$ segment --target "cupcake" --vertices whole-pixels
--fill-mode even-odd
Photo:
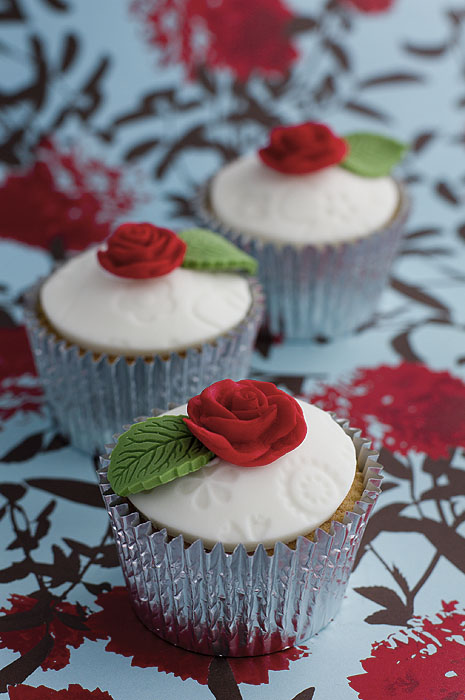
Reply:
[[[73,257],[27,294],[25,318],[38,372],[43,384],[48,403],[61,431],[70,438],[72,444],[88,452],[102,451],[118,429],[136,416],[148,414],[154,405],[162,409],[182,403],[212,382],[227,376],[241,377],[246,375],[256,334],[262,316],[262,298],[258,284],[249,275],[257,268],[254,260],[216,234],[200,229],[190,229],[179,234],[147,224],[126,223],[119,227],[102,247],[90,249]]]
[[[260,277],[267,299],[267,320],[272,334],[282,334],[289,339],[331,339],[348,333],[371,319],[402,235],[408,208],[405,190],[389,173],[405,152],[403,144],[376,134],[355,133],[339,138],[324,124],[306,123],[297,126],[279,127],[271,132],[269,145],[255,153],[240,157],[222,168],[202,191],[197,200],[198,214],[203,221],[259,260]]]
[[[294,399],[269,382],[225,379],[214,384],[182,406],[161,415],[134,423],[101,460],[100,486],[112,526],[122,567],[135,611],[148,628],[167,641],[190,650],[213,655],[246,656],[273,652],[300,643],[319,631],[337,614],[365,527],[379,492],[381,467],[359,432],[313,405]]]

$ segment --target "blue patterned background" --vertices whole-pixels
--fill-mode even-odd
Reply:
[[[465,218],[464,207],[465,167],[465,4],[451,0],[355,0],[351,2],[288,0],[162,0],[78,2],[74,0],[4,0],[0,7],[1,114],[0,255],[0,536],[4,546],[0,567],[0,691],[11,698],[204,699],[377,700],[384,697],[437,700],[465,697],[464,627],[465,417]],[[23,291],[67,254],[105,236],[117,220],[149,220],[174,228],[192,221],[191,199],[197,187],[229,158],[263,144],[272,125],[307,120],[325,120],[338,132],[378,129],[412,145],[398,173],[408,184],[413,203],[406,238],[374,320],[352,336],[330,344],[288,344],[261,332],[251,376],[271,379],[289,391],[314,397],[322,406],[351,414],[382,449],[387,481],[340,614],[330,626],[292,655],[251,661],[211,662],[152,639],[130,612],[95,480],[93,460],[72,449],[56,432],[43,405],[21,324]],[[119,606],[122,617],[118,631],[108,622]],[[66,690],[71,683],[79,685],[60,695],[24,687]],[[172,22],[176,29],[165,47],[162,34]],[[193,41],[182,54],[181,36]],[[234,26],[239,32],[227,52]],[[116,179],[120,197],[114,207]],[[383,11],[365,12],[377,4]]]

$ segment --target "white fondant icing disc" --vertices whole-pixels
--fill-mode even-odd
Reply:
[[[253,551],[259,543],[271,548],[277,541],[290,542],[300,535],[307,534],[331,517],[350,490],[355,474],[356,458],[353,442],[329,414],[316,407],[300,401],[308,427],[307,437],[296,449],[267,466],[252,468],[239,467],[216,458],[207,466],[196,472],[151,490],[128,497],[142,514],[161,528],[165,527],[172,536],[183,534],[188,543],[200,538],[209,549],[218,541],[222,542],[226,551],[232,551],[237,544],[242,543],[248,551]],[[186,405],[169,412],[173,414],[188,414]]]
[[[250,288],[246,279],[237,274],[205,272],[180,268],[158,278],[138,280],[118,277],[104,270],[98,263],[95,248],[77,256],[56,271],[42,286],[40,298],[43,311],[54,328],[65,338],[84,348],[99,352],[132,356],[177,351],[208,342],[234,327],[247,315],[251,302]]]
[[[235,230],[269,241],[304,245],[311,244],[338,243],[362,236],[366,236],[387,224],[394,214],[399,204],[399,190],[392,177],[368,178],[359,176],[338,166],[329,167],[307,175],[284,175],[264,165],[257,154],[240,157],[222,168],[213,179],[210,192],[211,206],[218,219]]]

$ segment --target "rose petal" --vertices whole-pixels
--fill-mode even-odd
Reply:
[[[243,386],[241,381],[237,383],[241,385],[239,390],[234,393],[231,404],[231,410],[235,413],[241,410],[252,410],[254,409],[259,410],[267,407],[268,403],[267,398],[263,392],[257,388],[252,388],[248,385]]]
[[[243,421],[236,419],[227,419],[220,417],[211,416],[202,420],[202,427],[212,432],[218,433],[222,435],[229,441],[236,443],[247,443],[252,445],[255,439],[260,439],[262,435],[267,433],[271,426],[275,423],[277,414],[277,407],[272,406],[263,414],[251,420]]]
[[[187,409],[188,415],[196,422],[201,423],[203,418],[212,415],[227,417],[232,417],[233,415],[225,405],[228,398],[234,390],[236,383],[229,379],[225,379],[215,383],[202,391],[199,395],[194,397],[188,402]]]
[[[249,465],[249,462],[255,462],[261,458],[259,457],[268,451],[268,445],[256,441],[251,447],[249,443],[242,446],[244,451],[240,451],[240,446],[234,448],[227,439],[223,436],[209,431],[197,425],[187,418],[184,418],[184,421],[192,433],[210,450],[220,458],[233,464],[240,466],[256,466],[254,465]]]
[[[307,426],[302,413],[302,418],[297,419],[295,427],[288,435],[284,436],[272,444],[273,453],[279,456],[286,454],[300,445],[305,438],[307,433]]]
[[[276,386],[276,385],[271,382],[262,381],[256,380],[240,380],[239,384],[246,386],[244,387],[254,388],[262,393],[266,397],[277,394],[282,393]]]
[[[207,396],[218,402],[229,410],[231,405],[232,399],[236,390],[237,383],[230,379],[226,379],[215,383],[204,390],[206,396]]]
[[[197,422],[202,423],[202,421],[210,416],[220,416],[226,418],[234,418],[234,414],[228,409],[220,403],[213,399],[207,396],[204,396],[201,401],[196,402],[195,399],[201,397],[195,397],[188,402],[187,412],[190,417]]]
[[[298,403],[296,409],[295,400],[284,393],[282,396],[276,395],[268,398],[270,406],[272,405],[276,407],[279,417],[279,421],[277,421],[270,432],[270,442],[273,444],[278,440],[288,434],[294,429],[299,415],[303,419],[303,413],[301,408]]]
[[[239,420],[244,421],[251,420],[267,411],[267,407],[255,409],[247,410],[243,410],[235,411],[235,415]]]
[[[237,415],[238,411],[245,410],[247,411],[254,410],[256,411],[259,407],[259,401],[257,396],[244,396],[237,394],[232,397],[231,410]]]

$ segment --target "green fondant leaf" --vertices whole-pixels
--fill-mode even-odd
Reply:
[[[220,271],[244,271],[250,274],[255,274],[257,267],[257,260],[245,253],[236,246],[218,234],[206,229],[194,228],[183,231],[179,235],[187,245],[187,250],[181,267],[203,270]]]
[[[347,134],[343,137],[349,146],[349,151],[347,157],[339,164],[343,167],[359,175],[367,177],[378,177],[389,175],[392,169],[403,157],[407,149],[407,145],[395,140],[378,134],[361,132]]]
[[[183,420],[184,416],[160,416],[135,424],[121,436],[111,454],[108,477],[113,490],[120,496],[124,496],[153,488],[198,470],[207,464],[215,455],[204,446],[189,430]]]

